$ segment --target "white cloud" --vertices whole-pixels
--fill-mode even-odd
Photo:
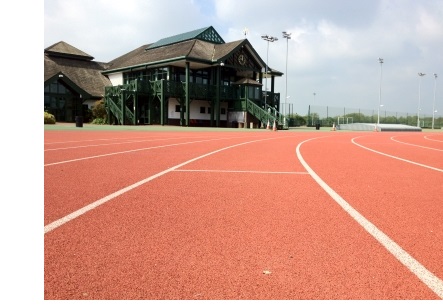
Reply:
[[[312,93],[316,90],[318,103],[341,106],[345,103],[356,104],[362,108],[372,108],[378,104],[379,70],[378,56],[384,58],[383,71],[384,98],[387,107],[399,111],[416,109],[418,85],[417,72],[422,70],[428,74],[422,85],[423,101],[431,101],[433,94],[432,72],[443,74],[443,9],[441,0],[304,0],[294,1],[278,0],[263,2],[252,0],[160,0],[94,1],[45,0],[45,47],[63,40],[90,54],[100,61],[109,61],[144,44],[151,43],[161,38],[212,25],[227,42],[245,38],[243,31],[246,26],[250,30],[246,37],[264,61],[267,57],[267,43],[261,39],[261,35],[266,34],[278,37],[279,41],[269,44],[269,66],[285,73],[287,42],[288,46],[288,93],[303,113],[312,102]],[[276,91],[284,95],[285,77],[276,79]],[[282,36],[282,31],[292,32],[292,37],[288,42]],[[437,91],[443,98],[443,83],[438,83]]]

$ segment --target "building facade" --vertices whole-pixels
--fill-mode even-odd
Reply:
[[[45,49],[45,109],[55,110],[56,121],[73,121],[73,116],[80,115],[96,100],[104,99],[108,115],[108,123],[118,125],[167,125],[221,127],[241,127],[256,128],[275,123],[281,128],[287,128],[284,117],[279,113],[280,95],[274,92],[275,78],[284,74],[269,68],[265,71],[266,63],[261,59],[247,39],[226,43],[211,26],[158,40],[152,44],[144,45],[108,63],[94,62],[92,57],[65,43],[61,42]],[[262,90],[263,78],[271,78],[271,88],[269,92]],[[59,64],[50,66],[47,73],[47,62]],[[57,107],[66,106],[65,111]],[[59,119],[56,114],[65,116]]]

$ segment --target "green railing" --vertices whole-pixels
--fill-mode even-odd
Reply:
[[[248,99],[242,101],[242,109],[248,112],[254,116],[263,123],[267,123],[268,121],[272,124],[276,121],[277,126],[281,129],[288,129],[288,122],[284,115],[280,113],[277,109],[268,105],[268,109],[264,109],[252,101]]]
[[[134,95],[137,91],[137,82],[132,82],[129,84],[121,85],[113,87],[105,87],[105,107],[108,108],[111,113],[118,119],[119,123],[123,124],[127,123],[134,124],[135,122],[135,116],[134,111],[129,108],[126,104],[124,106],[125,110],[125,119],[123,119],[123,111],[120,106],[121,106],[121,98],[123,95],[127,95],[127,97]]]

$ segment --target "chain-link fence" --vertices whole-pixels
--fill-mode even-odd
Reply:
[[[336,125],[340,124],[363,123],[376,123],[378,122],[382,124],[402,124],[414,126],[418,126],[424,128],[433,128],[441,129],[443,126],[443,116],[435,114],[434,116],[427,114],[407,113],[403,112],[389,111],[383,109],[377,110],[372,110],[355,108],[322,106],[314,105],[310,105],[308,109],[308,113],[305,119],[307,126],[315,126],[318,122],[322,126],[332,126],[334,122]],[[419,126],[418,123],[418,116],[419,118]]]

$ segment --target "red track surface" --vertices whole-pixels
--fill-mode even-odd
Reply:
[[[415,133],[251,131],[241,132],[79,132],[45,131],[44,299],[351,299],[442,299],[443,292],[443,133]],[[367,225],[347,211],[346,206],[360,215]],[[335,192],[343,201],[331,198]]]

